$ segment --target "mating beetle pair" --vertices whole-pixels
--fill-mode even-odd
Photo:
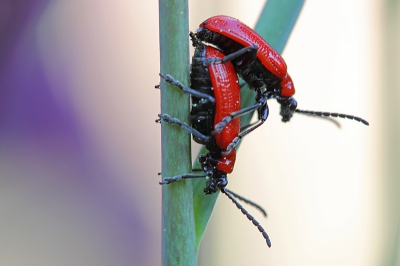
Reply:
[[[229,116],[233,113],[241,111],[240,92],[240,88],[237,75],[232,62],[210,64],[206,63],[211,59],[222,59],[226,56],[221,51],[213,47],[204,45],[193,33],[190,34],[195,50],[191,67],[191,88],[185,88],[177,81],[169,75],[164,76],[160,74],[165,81],[174,85],[192,96],[191,121],[191,127],[166,114],[159,115],[159,121],[163,121],[177,125],[192,134],[194,139],[197,143],[204,144],[209,152],[205,155],[203,155],[198,159],[205,174],[188,174],[165,179],[159,184],[169,184],[183,179],[208,177],[204,191],[205,194],[212,194],[219,190],[228,196],[255,226],[256,225],[266,240],[268,246],[272,246],[270,240],[266,232],[259,224],[233,197],[236,197],[256,207],[266,215],[264,210],[257,205],[245,199],[226,189],[227,182],[227,174],[232,172],[236,158],[236,149],[233,147],[227,152],[228,147],[233,143],[234,139],[240,135],[240,119],[239,117],[226,124],[219,133],[214,130],[216,124],[220,123],[224,118]]]
[[[159,115],[159,121],[163,121],[177,125],[192,134],[195,141],[206,146],[209,152],[201,156],[199,161],[205,174],[188,174],[165,179],[159,184],[169,184],[183,179],[194,178],[208,178],[204,192],[210,194],[220,191],[228,196],[253,224],[257,226],[269,246],[271,245],[268,235],[255,219],[234,199],[237,195],[225,188],[227,184],[227,174],[232,172],[236,157],[236,151],[235,147],[241,138],[260,126],[266,121],[269,113],[267,100],[274,98],[280,103],[282,120],[286,122],[290,120],[294,112],[323,116],[345,117],[356,120],[368,125],[367,121],[357,117],[343,114],[297,110],[297,101],[292,97],[295,92],[293,83],[287,72],[286,64],[280,55],[270,47],[268,43],[253,30],[238,20],[227,16],[215,16],[203,22],[195,34],[190,34],[195,50],[191,67],[191,88],[186,88],[171,76],[160,74],[163,79],[181,89],[184,93],[188,93],[192,95],[191,127],[166,114]],[[256,103],[249,107],[241,108],[240,101],[240,88],[237,75],[238,73],[250,87],[256,91]],[[251,125],[244,131],[240,133],[240,116],[254,110],[258,110],[259,116],[259,122],[255,125]],[[259,206],[249,202],[261,210]]]

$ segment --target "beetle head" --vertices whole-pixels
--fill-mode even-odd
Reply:
[[[204,193],[207,194],[212,194],[221,189],[225,188],[228,183],[227,178],[227,174],[222,172],[218,171],[218,173],[214,173],[214,175],[210,177],[206,183],[206,187],[204,189]]]
[[[280,102],[281,107],[281,111],[280,113],[282,117],[282,121],[284,122],[288,122],[291,118],[297,107],[297,102],[294,98],[290,97],[288,98],[284,98],[278,99],[279,104]]]

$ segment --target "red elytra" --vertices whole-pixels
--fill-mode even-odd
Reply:
[[[257,56],[265,67],[273,74],[282,80],[287,73],[287,67],[285,62],[281,56],[256,32],[252,29],[237,19],[235,18],[223,15],[220,15],[209,18],[199,25],[199,27],[203,27],[212,31],[217,32],[222,35],[230,38],[243,46],[250,46],[254,44],[258,46]]]
[[[169,75],[164,76],[160,74],[163,79],[182,90],[183,92],[191,94],[192,104],[190,116],[191,118],[191,127],[185,125],[175,118],[173,118],[166,114],[159,115],[160,119],[166,122],[177,125],[192,134],[193,138],[197,143],[204,144],[208,150],[207,154],[200,156],[199,160],[201,167],[208,179],[204,190],[205,194],[212,194],[220,190],[224,189],[228,182],[227,175],[233,171],[236,159],[236,150],[233,143],[240,133],[240,118],[238,117],[233,119],[228,123],[218,132],[214,132],[215,125],[219,123],[226,117],[239,111],[241,107],[240,94],[240,87],[235,69],[232,62],[228,62],[217,64],[209,64],[209,59],[223,59],[226,55],[214,47],[204,45],[192,34],[192,39],[193,43],[196,48],[192,59],[190,79],[191,77],[191,88],[184,88],[182,84]],[[177,181],[176,178],[167,178],[160,184],[168,184]]]
[[[282,91],[280,96],[285,97],[290,97],[295,94],[295,89],[291,78],[287,72],[287,67],[285,62],[278,52],[277,52],[255,31],[240,21],[238,19],[223,15],[220,15],[209,18],[199,25],[200,28],[208,29],[209,31],[217,33],[230,39],[244,47],[248,47],[254,45],[258,45],[257,58],[268,71],[279,79]],[[211,41],[211,43],[216,45],[220,48],[215,42]],[[199,38],[204,40],[202,37]]]
[[[240,88],[236,72],[232,63],[228,62],[223,64],[212,64],[208,66],[210,76],[213,89],[214,87],[215,107],[214,125],[220,123],[224,117],[228,116],[232,113],[240,110],[241,107],[240,102]],[[240,131],[240,117],[238,117],[225,126],[222,131],[214,135],[217,145],[221,150],[225,151],[227,148],[238,135]],[[217,169],[226,173],[231,173],[235,164],[236,154],[236,150],[232,150],[229,154],[221,157],[217,164]],[[206,46],[206,58],[224,58],[225,56],[222,52],[210,46]]]

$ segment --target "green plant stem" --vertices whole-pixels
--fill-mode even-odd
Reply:
[[[162,187],[162,265],[180,265],[185,266],[196,265],[197,257],[197,250],[195,243],[192,183],[187,181],[177,182],[177,183]],[[189,74],[188,5],[187,0],[159,0],[159,14],[161,73],[171,74],[184,84],[188,84]],[[189,173],[191,168],[190,135],[186,132],[175,126],[163,122],[161,126],[162,134],[162,176],[169,177]],[[161,112],[166,113],[188,124],[189,120],[189,96],[184,94],[178,89],[161,80]]]

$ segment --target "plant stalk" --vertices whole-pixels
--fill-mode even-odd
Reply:
[[[197,259],[197,249],[195,245],[195,227],[193,211],[193,200],[192,185],[190,181],[182,181],[169,185],[162,186],[162,265],[168,266],[183,265],[181,266],[196,265]],[[160,65],[161,73],[172,75],[184,84],[188,84],[189,76],[188,4],[187,0],[159,0],[159,7]],[[169,177],[185,174],[191,172],[191,156],[190,135],[176,126],[165,123],[161,123],[162,138],[162,176]],[[161,112],[172,116],[187,124],[189,123],[189,96],[184,94],[178,89],[161,80],[160,86],[161,94]]]

